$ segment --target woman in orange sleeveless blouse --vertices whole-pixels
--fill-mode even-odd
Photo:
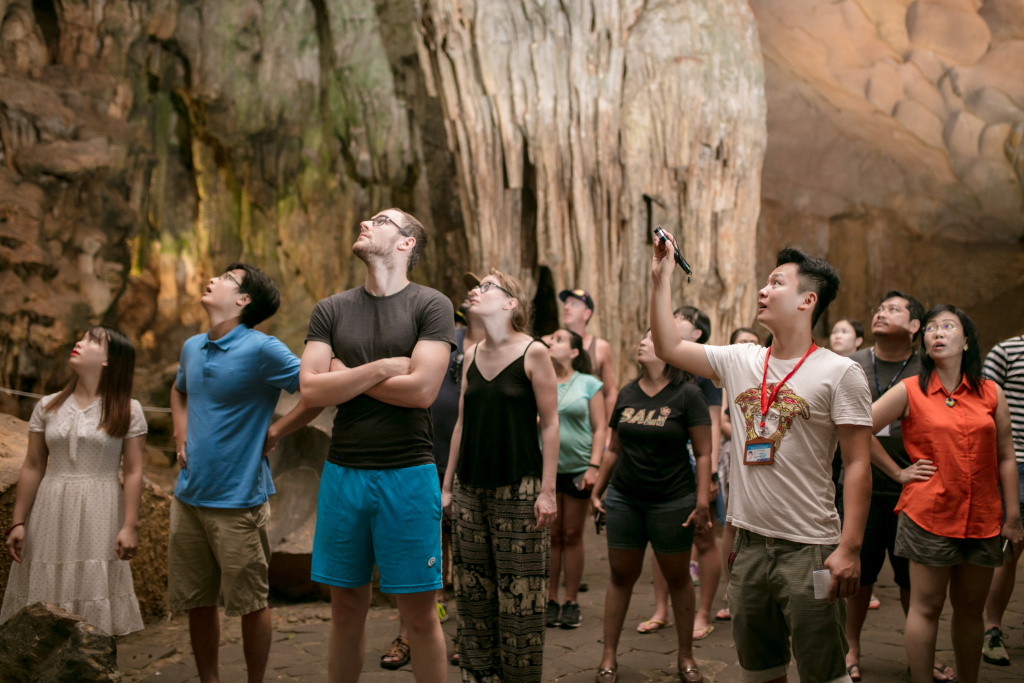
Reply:
[[[1024,529],[1021,525],[1019,487],[1008,406],[1001,387],[981,377],[981,358],[974,324],[964,311],[946,304],[929,310],[924,322],[924,353],[921,376],[898,383],[872,406],[875,432],[901,418],[905,448],[911,460],[929,478],[905,484],[896,510],[899,514],[895,553],[910,560],[910,604],[904,636],[913,683],[932,683],[934,655],[938,624],[948,590],[953,609],[952,638],[960,682],[975,683],[978,678],[984,629],[983,610],[994,568],[1002,565],[1004,541],[1011,543],[1016,554],[1024,548]]]

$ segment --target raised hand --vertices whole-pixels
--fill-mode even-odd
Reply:
[[[668,239],[668,243],[664,243],[656,235],[654,238],[654,254],[652,262],[652,280],[659,281],[666,277],[670,276],[675,267],[674,252],[676,245],[675,239],[671,234],[666,231],[665,234]]]

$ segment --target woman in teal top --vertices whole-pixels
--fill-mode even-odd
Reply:
[[[577,628],[581,623],[580,609],[576,601],[584,566],[583,526],[585,522],[591,490],[597,479],[606,440],[607,421],[601,391],[603,383],[591,374],[590,360],[580,335],[563,328],[542,339],[547,344],[558,382],[558,404],[560,447],[556,484],[558,515],[551,529],[551,561],[546,622],[548,627]],[[565,603],[561,606],[558,599],[561,570],[565,570]]]

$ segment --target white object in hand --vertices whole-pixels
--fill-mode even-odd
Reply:
[[[829,594],[831,579],[831,572],[827,569],[823,569],[812,572],[815,599],[827,599]]]

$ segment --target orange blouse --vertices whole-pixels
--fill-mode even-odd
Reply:
[[[922,392],[917,376],[903,380],[909,399],[909,416],[901,421],[905,448],[912,462],[924,459],[931,460],[937,471],[929,480],[905,484],[896,511],[904,511],[915,523],[933,534],[949,538],[990,538],[1001,534],[1002,514],[997,457],[997,432],[994,417],[998,400],[994,382],[982,379],[980,393],[969,393],[963,383],[951,394],[956,403],[950,408],[946,403],[947,396],[937,375],[933,374],[926,393]]]

